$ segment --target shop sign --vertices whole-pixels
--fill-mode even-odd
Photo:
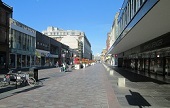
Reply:
[[[58,55],[56,55],[50,54],[50,57],[54,58],[58,58]]]
[[[36,49],[36,55],[39,56],[45,57],[49,57],[50,56],[50,52],[48,51],[40,50]],[[37,55],[37,54],[38,54],[39,55]]]
[[[155,49],[157,47],[161,46],[163,43],[163,39],[162,39],[155,41],[148,44],[144,46],[143,50]]]
[[[161,48],[168,47],[170,46],[170,41],[169,43],[170,37],[170,33],[166,33],[168,34],[165,34],[159,37],[145,43],[140,46],[141,48],[141,52],[153,50]]]

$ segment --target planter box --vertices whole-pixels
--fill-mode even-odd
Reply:
[[[75,69],[80,69],[80,64],[75,64]]]
[[[86,66],[86,64],[83,64],[83,68],[87,67]]]

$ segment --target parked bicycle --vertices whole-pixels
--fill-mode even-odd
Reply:
[[[0,82],[0,86],[3,87],[9,85],[10,85],[10,73],[12,73],[14,71],[9,69],[9,72],[6,74],[4,76]]]
[[[27,85],[27,84],[31,86],[35,86],[36,85],[36,81],[34,77],[30,77],[28,73],[19,71],[16,73],[14,73],[11,71],[5,75],[4,74],[4,78],[2,82],[1,80],[1,85],[3,86],[7,84],[10,84],[11,81],[16,83],[16,87],[17,89],[18,85],[25,84],[23,85]]]
[[[14,76],[14,80],[15,78],[17,83],[28,85],[26,84],[29,84],[31,86],[35,86],[36,82],[35,78],[29,76],[29,74],[24,72],[18,71]]]

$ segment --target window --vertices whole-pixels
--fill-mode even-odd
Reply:
[[[21,36],[19,31],[18,36],[19,49],[21,49]]]
[[[5,29],[1,28],[0,27],[0,31],[1,37],[0,42],[1,42],[5,43],[6,41],[6,33]]]
[[[134,15],[136,12],[136,0],[133,1],[134,11]]]
[[[131,12],[131,0],[129,2],[129,19],[130,21],[132,17]]]

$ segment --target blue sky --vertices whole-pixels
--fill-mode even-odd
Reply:
[[[122,5],[123,1],[124,0],[1,0],[4,2],[9,5],[13,7],[13,18],[18,21],[36,30],[41,32],[47,28],[48,26],[52,26],[61,28],[67,30],[79,30],[85,32],[86,35],[91,44],[93,53],[95,56],[97,53],[101,53],[102,49],[107,47],[106,46],[106,42],[107,34],[110,30],[113,22],[114,15],[118,12]]]

